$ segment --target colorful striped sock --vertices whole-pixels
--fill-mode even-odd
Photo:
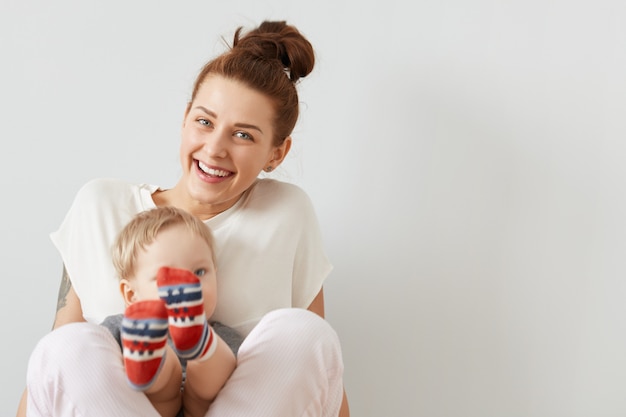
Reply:
[[[213,332],[206,319],[204,308],[201,283],[197,277],[190,270],[162,267],[157,274],[157,283],[159,290],[159,297],[166,303],[169,326],[169,333],[174,345],[174,349],[180,358],[189,359],[208,359],[207,353],[213,354],[215,345]]]
[[[128,382],[133,389],[140,391],[144,391],[150,387],[156,378],[164,361],[168,330],[167,313],[166,307],[162,300],[148,300],[135,302],[126,308],[122,322],[121,333],[124,363]]]

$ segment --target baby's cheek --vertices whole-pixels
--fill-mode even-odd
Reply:
[[[142,298],[147,300],[150,299],[150,300],[155,299],[159,299],[158,291],[158,287],[155,285],[144,289],[144,293],[142,294]]]
[[[205,312],[206,317],[209,318],[211,317],[215,309],[216,305],[216,291],[208,291],[204,290],[203,293],[204,304]]]

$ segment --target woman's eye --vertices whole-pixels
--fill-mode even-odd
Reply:
[[[206,269],[202,268],[195,270],[194,273],[196,276],[201,277],[206,274]]]
[[[197,120],[199,121],[198,122],[202,125],[206,126],[210,126],[211,124],[211,122],[206,119],[201,118]]]
[[[235,132],[235,136],[242,139],[247,140],[253,140],[252,136],[251,136],[247,133],[246,132],[238,131],[239,132]]]

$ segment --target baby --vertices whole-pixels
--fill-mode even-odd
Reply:
[[[120,290],[127,307],[123,317],[117,317],[117,324],[121,320],[120,336],[127,379],[131,387],[144,392],[162,416],[176,416],[182,409],[186,417],[204,416],[210,404],[235,369],[236,364],[235,353],[241,341],[233,331],[225,326],[207,320],[213,313],[216,303],[216,269],[211,231],[202,221],[185,211],[172,207],[160,207],[137,214],[119,234],[113,248],[113,262],[120,279]],[[233,350],[213,328],[219,329],[234,346]],[[110,328],[115,325],[115,317],[109,317],[103,324]]]

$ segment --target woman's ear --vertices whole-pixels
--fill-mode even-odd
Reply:
[[[130,283],[127,279],[121,279],[120,282],[120,291],[123,297],[124,301],[127,306],[131,304],[135,301],[136,297],[136,296],[135,292]]]
[[[285,138],[282,144],[273,148],[272,154],[270,160],[267,165],[272,167],[273,170],[278,167],[282,162],[285,158],[289,152],[291,147],[292,141],[291,135]]]

